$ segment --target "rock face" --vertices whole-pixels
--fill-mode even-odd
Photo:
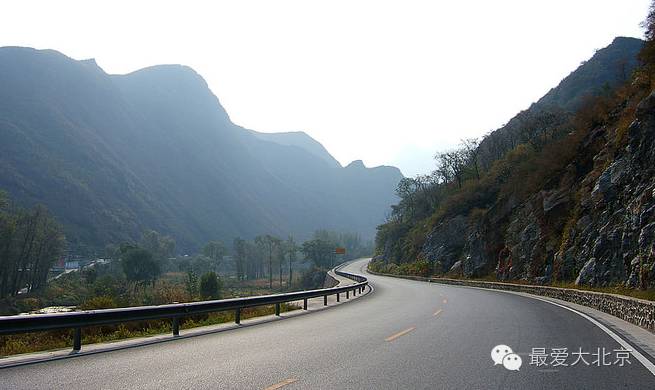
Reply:
[[[473,222],[461,215],[445,221],[432,230],[423,249],[423,253],[426,260],[437,263],[436,270],[446,271],[453,274],[462,274],[468,277],[482,275],[487,265],[487,261],[485,241],[484,226]]]
[[[577,285],[602,286],[621,283],[629,287],[653,287],[655,281],[655,94],[651,94],[638,105],[634,121],[629,125],[624,146],[617,149],[614,142],[618,132],[616,128],[600,127],[591,132],[584,141],[578,158],[568,166],[557,182],[532,195],[524,203],[514,204],[512,200],[504,200],[490,208],[481,220],[472,221],[467,216],[459,215],[442,222],[428,235],[422,250],[423,258],[432,261],[442,261],[444,272],[457,265],[465,276],[496,271],[500,279],[520,279],[539,284],[548,284],[554,276],[560,280],[574,280]]]
[[[427,260],[433,262],[440,261],[443,270],[450,270],[453,266],[460,258],[462,252],[467,242],[465,235],[463,233],[467,230],[468,226],[466,218],[462,216],[458,216],[449,220],[443,222],[433,229],[429,235],[423,251]]]
[[[640,103],[637,110],[636,119],[628,128],[628,143],[624,150],[619,152],[596,179],[591,173],[583,179],[582,184],[592,188],[588,197],[583,197],[578,205],[580,218],[575,226],[569,228],[568,233],[570,239],[556,255],[574,271],[579,270],[576,279],[576,284],[602,285],[619,281],[630,287],[647,287],[653,278],[655,227],[655,200],[653,192],[655,188],[655,151],[653,143],[655,138],[655,95],[651,94]],[[597,160],[601,160],[599,153]]]

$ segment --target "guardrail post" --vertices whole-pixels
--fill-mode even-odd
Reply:
[[[346,291],[346,299],[349,299],[349,292],[351,291],[347,290]]]
[[[240,324],[241,320],[241,308],[237,308],[235,311],[235,322],[236,324]]]
[[[357,288],[353,289],[353,296],[356,296],[358,288],[357,286]]]
[[[81,328],[79,327],[74,329],[73,342],[73,352],[79,352],[81,349]]]
[[[174,317],[173,319],[172,326],[172,330],[173,336],[179,336],[179,319],[178,317]]]
[[[338,293],[337,292],[336,297],[337,302],[340,302],[340,293]]]
[[[275,314],[276,316],[280,316],[280,303],[276,303],[275,306]]]
[[[326,295],[324,295],[324,306],[327,306],[328,304],[328,296]]]
[[[303,310],[307,310],[308,306],[308,300],[309,299],[305,298],[303,304]]]

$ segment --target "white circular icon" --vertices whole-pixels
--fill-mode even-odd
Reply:
[[[506,355],[511,354],[514,352],[512,350],[509,346],[505,345],[497,345],[492,349],[491,353],[491,357],[494,362],[494,366],[495,365],[503,364],[503,359]]]
[[[503,357],[503,361],[502,363],[505,368],[511,371],[518,371],[522,364],[522,360],[520,356],[518,354],[510,353]]]

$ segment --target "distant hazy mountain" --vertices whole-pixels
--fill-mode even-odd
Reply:
[[[303,133],[261,134],[234,125],[203,79],[190,68],[177,65],[156,66],[124,75],[108,75],[91,60],[75,61],[55,51],[7,47],[0,49],[0,187],[21,204],[44,203],[62,221],[73,244],[96,246],[138,237],[144,229],[153,229],[174,236],[183,249],[192,249],[211,239],[231,240],[235,236],[249,237],[264,233],[307,237],[314,229],[323,228],[353,231],[370,238],[395,198],[394,189],[402,174],[394,167],[365,168],[361,163],[344,168],[317,142]]]
[[[322,144],[315,140],[305,133],[301,131],[295,132],[265,133],[257,132],[253,130],[248,130],[258,138],[267,141],[274,142],[278,144],[299,147],[313,154],[326,162],[333,167],[341,167],[340,163],[328,152]]]

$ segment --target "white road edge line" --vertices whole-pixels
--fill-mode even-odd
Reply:
[[[586,314],[567,306],[555,302],[538,296],[527,293],[521,294],[511,291],[470,286],[460,285],[452,285],[442,284],[435,282],[430,282],[436,285],[440,285],[478,289],[482,290],[508,293],[542,301],[565,309],[577,314],[586,319],[602,330],[618,343],[625,349],[629,349],[631,354],[655,377],[655,365],[642,354],[637,349],[604,325],[592,317]]]
[[[539,297],[530,297],[566,309],[579,315],[591,322],[606,333],[624,348],[630,350],[632,355],[649,371],[655,376],[655,365],[642,354],[633,346],[604,325],[592,317],[584,313],[564,305]]]
[[[591,322],[607,334],[624,348],[630,350],[630,353],[655,377],[655,365],[642,354],[637,349],[604,325],[592,317],[575,309],[544,298],[527,293],[520,294],[516,292],[498,289],[492,289],[470,286],[455,286],[460,287],[507,293],[538,300],[563,308],[577,314]]]

